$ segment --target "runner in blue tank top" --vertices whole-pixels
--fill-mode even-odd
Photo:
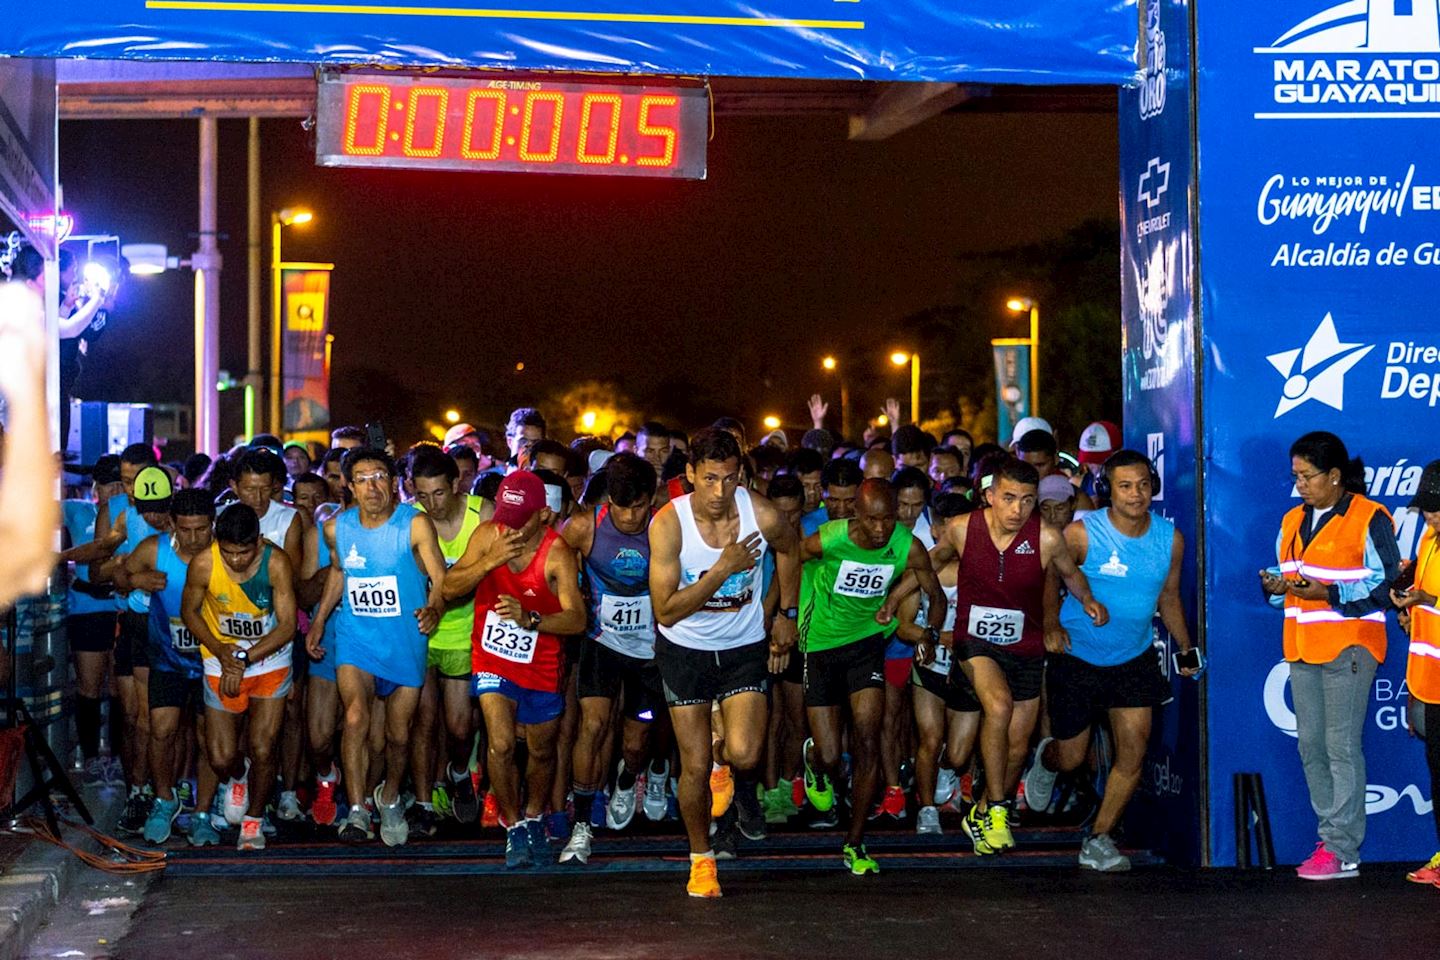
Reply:
[[[1152,640],[1152,621],[1157,611],[1181,652],[1190,651],[1191,641],[1179,590],[1185,540],[1169,520],[1150,512],[1160,481],[1152,463],[1137,451],[1120,450],[1105,461],[1102,488],[1109,485],[1111,504],[1107,509],[1092,512],[1065,529],[1067,547],[1091,585],[1095,598],[1111,613],[1108,623],[1094,624],[1073,597],[1065,597],[1057,624],[1047,627],[1047,688],[1052,737],[1042,740],[1025,778],[1026,798],[1032,809],[1043,809],[1050,803],[1057,774],[1074,770],[1084,763],[1096,717],[1105,712],[1115,741],[1115,756],[1099,813],[1078,857],[1081,867],[1110,873],[1129,869],[1130,863],[1109,837],[1138,785],[1154,709],[1171,699],[1171,690]],[[1179,672],[1193,677],[1199,669],[1185,666]]]
[[[591,844],[591,815],[596,792],[607,778],[599,753],[609,731],[615,698],[623,697],[622,757],[605,817],[611,830],[627,828],[636,813],[636,779],[647,763],[652,721],[664,715],[663,689],[654,659],[655,627],[649,592],[649,526],[658,479],[653,465],[635,454],[621,453],[606,461],[608,505],[573,515],[562,530],[562,536],[582,557],[589,621],[579,660],[578,685],[581,720],[572,756],[575,824],[558,862],[587,863]]]
[[[125,560],[125,574],[131,583],[153,586],[148,615],[148,657],[149,765],[156,796],[144,825],[144,839],[156,845],[166,843],[181,805],[173,790],[181,721],[191,725],[200,708],[202,671],[198,642],[182,620],[182,597],[191,558],[210,549],[215,512],[212,496],[204,489],[177,491],[171,502],[172,533],[147,537]],[[216,780],[207,762],[200,760],[196,816],[192,819],[191,836],[198,846],[218,842],[219,836],[208,824],[207,812],[216,790]]]
[[[428,641],[445,609],[442,592],[446,569],[433,521],[412,507],[396,503],[396,467],[389,455],[379,450],[358,447],[345,455],[342,468],[357,507],[324,524],[324,535],[332,561],[324,592],[305,640],[311,659],[321,659],[327,622],[336,617],[337,681],[346,719],[342,740],[342,767],[352,807],[339,836],[350,841],[373,839],[369,816],[359,799],[365,796],[371,704],[376,696],[386,699],[385,779],[374,788],[373,798],[381,817],[381,837],[388,846],[404,844],[409,836],[399,792],[408,769],[410,729],[425,677]]]

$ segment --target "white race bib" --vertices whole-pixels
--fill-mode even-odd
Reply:
[[[1021,641],[1024,625],[1024,612],[1017,610],[976,605],[971,607],[968,626],[969,637],[999,645],[1010,645]]]
[[[928,669],[938,674],[948,676],[951,670],[951,651],[943,645],[936,644],[934,659],[931,664],[927,665]]]
[[[601,599],[599,618],[602,631],[626,639],[654,641],[654,626],[651,597],[647,594],[634,597],[625,597],[603,594]]]
[[[387,618],[401,616],[398,578],[392,575],[366,578],[347,575],[347,594],[352,614],[358,617]]]
[[[179,618],[169,618],[169,629],[172,646],[175,651],[183,653],[193,653],[198,651],[200,645],[195,637]]]
[[[272,630],[274,623],[273,615],[259,616],[242,612],[229,612],[217,620],[222,636],[237,641],[244,641],[247,647],[262,638]]]
[[[538,632],[524,628],[517,624],[500,619],[495,609],[486,612],[481,642],[482,649],[493,655],[515,663],[529,663],[533,661],[538,643]]]
[[[872,599],[884,596],[888,588],[894,568],[890,565],[872,564],[865,564],[845,559],[840,565],[833,589],[836,594],[861,599]]]

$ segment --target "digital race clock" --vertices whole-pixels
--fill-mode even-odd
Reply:
[[[704,87],[580,81],[570,82],[492,77],[465,78],[353,73],[322,74],[317,94],[317,163],[321,165],[460,170],[597,174],[704,179],[709,110]]]

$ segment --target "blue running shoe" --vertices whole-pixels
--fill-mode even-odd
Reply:
[[[172,832],[172,826],[180,811],[181,803],[178,797],[167,800],[156,797],[144,823],[143,832],[144,839],[150,844],[161,845],[168,841]]]
[[[188,839],[190,845],[196,847],[202,847],[219,844],[221,839],[220,835],[211,822],[211,818],[208,814],[197,812],[191,819],[191,824]]]
[[[529,834],[527,827],[523,823],[508,828],[506,835],[506,868],[511,869],[529,867],[533,865]]]

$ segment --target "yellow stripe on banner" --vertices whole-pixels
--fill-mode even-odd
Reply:
[[[679,15],[492,9],[286,2],[251,2],[247,0],[147,0],[146,9],[206,11],[283,13],[314,13],[566,21],[638,23],[715,26],[734,26],[844,30],[864,30],[864,21],[695,16]]]

